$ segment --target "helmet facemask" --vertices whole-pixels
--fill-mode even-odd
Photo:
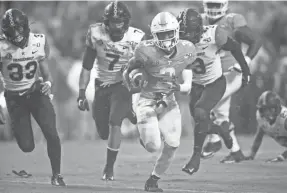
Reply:
[[[129,19],[127,18],[111,18],[107,21],[106,28],[110,36],[113,41],[120,41],[124,36],[129,27]]]
[[[204,1],[203,3],[204,11],[208,18],[215,20],[220,18],[225,15],[228,9],[228,1]]]
[[[121,2],[115,2],[117,1],[110,3],[105,9],[105,13],[103,17],[104,18],[104,22],[106,29],[110,36],[111,40],[115,42],[118,41],[122,40],[129,27],[130,23],[131,16],[129,11],[125,4]]]
[[[173,30],[168,30],[160,32],[152,33],[153,36],[156,44],[158,47],[164,50],[170,51],[173,47],[175,47],[178,42],[179,38],[179,30],[178,28]]]
[[[281,110],[281,108],[277,106],[263,106],[259,108],[258,109],[258,110],[260,114],[260,116],[264,118],[271,124],[273,124],[276,120],[277,116],[280,114]]]

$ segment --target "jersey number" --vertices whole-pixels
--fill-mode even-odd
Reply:
[[[107,53],[106,52],[106,57],[108,57],[113,59],[110,63],[108,69],[109,70],[114,70],[114,65],[119,61],[120,55],[113,54]]]
[[[9,75],[10,79],[14,81],[20,81],[25,77],[27,79],[32,79],[34,76],[36,72],[37,68],[37,62],[35,61],[29,61],[24,67],[22,66],[18,63],[12,63],[9,65],[7,67],[8,70],[11,71]],[[24,69],[25,71],[29,71],[24,73]]]
[[[199,58],[198,58],[194,61],[194,65],[192,67],[194,73],[199,74],[205,74],[206,72],[206,68],[203,60]]]

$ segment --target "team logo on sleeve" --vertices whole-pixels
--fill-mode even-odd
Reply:
[[[12,60],[12,54],[10,53],[8,53],[4,56],[1,55],[0,57],[1,61],[6,60]]]

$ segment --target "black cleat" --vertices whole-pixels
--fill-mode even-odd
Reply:
[[[102,180],[110,181],[114,181],[114,179],[113,168],[106,167],[108,166],[106,165],[103,172]]]
[[[163,189],[159,188],[158,185],[158,181],[160,178],[154,175],[151,175],[147,181],[146,181],[145,185],[144,190],[148,192],[163,192]]]
[[[231,153],[219,162],[221,163],[238,163],[244,160],[245,160],[245,156],[243,154],[241,150],[234,152],[229,152]]]
[[[201,158],[204,159],[208,159],[214,156],[216,152],[217,153],[222,147],[222,145],[221,141],[219,141],[212,143],[213,142],[209,142],[205,145],[201,154]]]
[[[200,164],[200,155],[193,155],[189,162],[182,168],[182,171],[190,175],[191,175],[196,172],[198,171]]]
[[[64,183],[63,177],[59,174],[54,174],[51,178],[51,184],[57,186],[66,186],[65,181]]]

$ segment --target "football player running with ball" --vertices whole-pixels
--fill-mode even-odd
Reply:
[[[133,55],[135,45],[139,43],[144,36],[144,32],[138,29],[129,26],[131,16],[127,7],[124,3],[115,1],[110,3],[106,6],[103,18],[105,23],[98,23],[90,25],[86,38],[86,48],[84,54],[82,68],[79,83],[79,87],[78,108],[83,111],[89,110],[89,105],[85,95],[87,85],[89,84],[91,71],[94,65],[95,59],[97,59],[95,66],[98,75],[95,81],[95,92],[92,109],[92,113],[100,138],[104,140],[108,139],[107,155],[107,159],[102,178],[104,180],[114,180],[113,168],[121,143],[121,125],[123,120],[130,111],[132,104],[131,95],[127,89],[123,84],[122,73],[122,69],[127,65],[129,60]]]
[[[250,80],[250,72],[246,61],[245,60],[239,44],[228,36],[227,32],[222,28],[220,26],[214,25],[203,26],[201,15],[195,9],[185,9],[178,17],[180,24],[180,39],[189,40],[195,44],[197,51],[197,56],[194,64],[196,67],[193,71],[194,74],[193,79],[193,88],[191,92],[190,110],[195,120],[194,137],[194,149],[193,154],[189,162],[184,166],[182,170],[190,175],[198,171],[200,164],[200,159],[203,145],[211,122],[210,117],[210,112],[221,99],[223,97],[226,90],[226,79],[223,74],[222,69],[219,52],[222,50],[230,51],[237,60],[242,70],[242,79],[244,84],[248,84]],[[232,140],[229,134],[229,124],[225,122],[215,130],[223,137],[225,143],[228,148],[232,148]]]
[[[257,53],[261,45],[260,37],[248,27],[245,19],[243,15],[232,13],[227,13],[228,9],[228,0],[203,0],[204,14],[202,14],[203,22],[204,25],[218,25],[228,31],[229,35],[240,43],[242,42],[248,45],[248,49],[245,56],[245,59],[248,65]],[[230,122],[229,117],[231,98],[232,95],[239,90],[242,85],[242,70],[238,64],[237,59],[228,51],[221,51],[221,61],[224,74],[226,78],[227,84],[226,90],[224,96],[212,111],[211,115],[213,120],[214,126],[215,127],[225,124],[229,124],[230,134],[233,140],[232,148],[230,149],[231,153],[220,162],[224,163],[239,162],[243,160],[244,156],[241,150],[234,132],[234,125]],[[221,149],[221,138],[216,134],[211,134],[208,139],[202,153],[202,158],[211,158],[215,153]]]
[[[50,98],[52,82],[48,66],[45,60],[49,55],[50,50],[45,34],[35,34],[30,32],[28,17],[21,11],[17,9],[8,9],[5,13],[2,19],[2,23],[1,30],[4,36],[0,40],[1,72],[3,79],[5,89],[4,94],[6,101],[8,111],[11,121],[11,127],[19,147],[24,153],[32,152],[35,147],[33,132],[31,124],[31,114],[40,127],[47,142],[47,148],[48,156],[50,160],[52,169],[52,176],[51,181],[52,185],[66,186],[60,173],[61,168],[61,148],[60,139],[56,127],[56,115]],[[38,77],[41,73],[42,77]]]
[[[287,108],[281,104],[279,96],[275,93],[271,91],[266,91],[261,94],[258,100],[257,107],[258,108],[256,113],[257,123],[257,132],[252,146],[250,155],[246,157],[246,160],[253,160],[262,142],[263,138],[265,134],[272,138],[283,147],[287,147]],[[287,149],[281,154],[274,158],[266,160],[269,162],[281,162],[287,159]]]
[[[192,84],[192,71],[189,66],[194,62],[196,51],[194,46],[191,42],[183,40],[179,40],[179,24],[175,16],[168,12],[161,12],[155,16],[151,23],[150,29],[154,39],[141,42],[137,47],[135,51],[135,56],[130,60],[128,68],[124,72],[125,79],[130,90],[134,90],[140,87],[139,99],[136,101],[135,110],[138,122],[137,124],[140,135],[141,143],[148,152],[152,153],[160,150],[163,138],[164,144],[161,154],[156,162],[153,170],[145,185],[145,191],[152,192],[162,192],[163,190],[158,187],[158,181],[171,164],[176,151],[180,144],[181,128],[182,130],[180,109],[173,93],[179,91],[187,94],[190,92]],[[179,77],[183,79],[183,84],[176,83]]]

